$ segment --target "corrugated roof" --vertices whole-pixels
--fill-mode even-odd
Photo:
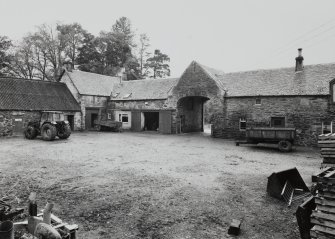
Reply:
[[[259,70],[240,72],[226,73],[219,77],[214,78],[222,82],[223,89],[227,90],[227,96],[255,96],[259,95],[268,96],[291,95],[325,95],[329,94],[329,82],[335,78],[335,63],[325,64],[307,65],[302,72],[295,72],[295,67],[263,70]],[[206,69],[210,71],[211,67]]]
[[[169,91],[176,85],[178,78],[169,78],[167,79],[148,79],[142,80],[124,81],[120,84],[115,85],[115,87],[111,96],[111,100],[138,100],[161,99],[167,99]]]
[[[111,94],[114,84],[121,82],[119,77],[115,77],[86,72],[75,70],[71,71],[73,72],[66,72],[71,79],[78,90],[80,94],[88,95],[109,96]]]
[[[0,110],[35,110],[39,111],[43,110],[64,111],[80,111],[80,107],[65,84],[64,83],[60,83],[44,81],[23,79],[5,78],[0,78]]]

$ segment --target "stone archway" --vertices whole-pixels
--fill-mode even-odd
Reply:
[[[199,132],[203,132],[204,128],[204,104],[209,98],[202,96],[189,96],[181,98],[180,98],[177,103],[177,133]]]

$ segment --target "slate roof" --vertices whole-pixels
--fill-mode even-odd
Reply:
[[[178,78],[168,78],[166,79],[150,79],[140,80],[128,81],[124,81],[120,84],[115,85],[115,87],[111,96],[111,100],[121,100],[125,101],[132,100],[138,100],[161,99],[167,99],[169,91],[177,84]]]
[[[223,89],[227,91],[227,96],[230,97],[253,96],[283,96],[288,95],[292,96],[297,95],[329,95],[329,82],[335,78],[335,63],[325,64],[307,65],[302,72],[295,72],[295,67],[262,70],[258,70],[241,72],[226,73],[220,76],[215,76],[215,79],[221,81]],[[211,67],[206,69],[210,71]]]
[[[80,94],[86,95],[109,96],[111,94],[114,84],[116,84],[120,82],[120,78],[87,72],[75,70],[71,71],[73,72],[66,72],[73,82],[75,86],[78,90]]]
[[[35,80],[21,79],[9,78],[0,78],[0,110],[31,110],[40,111],[44,110],[57,111],[80,111],[80,107],[65,84],[63,83],[52,82]]]

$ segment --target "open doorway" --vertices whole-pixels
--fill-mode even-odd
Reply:
[[[98,114],[94,113],[93,113],[91,115],[91,128],[94,128],[94,121],[98,119]]]
[[[197,96],[193,96],[191,97],[185,97],[178,100],[177,107],[178,112],[177,119],[177,132],[179,133],[200,132],[204,132],[204,103],[208,100],[210,100],[206,97]],[[206,129],[206,133],[208,131],[207,127]]]
[[[73,131],[74,129],[74,115],[69,115],[68,114],[67,119],[70,125],[71,130]]]
[[[159,112],[143,112],[144,114],[144,130],[149,131],[157,131],[159,127]]]

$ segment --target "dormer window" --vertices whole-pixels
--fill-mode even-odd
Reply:
[[[131,93],[127,94],[126,93],[123,97],[124,99],[128,98],[133,94]]]
[[[117,95],[121,94],[117,92],[115,93],[111,92],[113,93],[111,94],[112,98],[115,98],[119,96]]]

